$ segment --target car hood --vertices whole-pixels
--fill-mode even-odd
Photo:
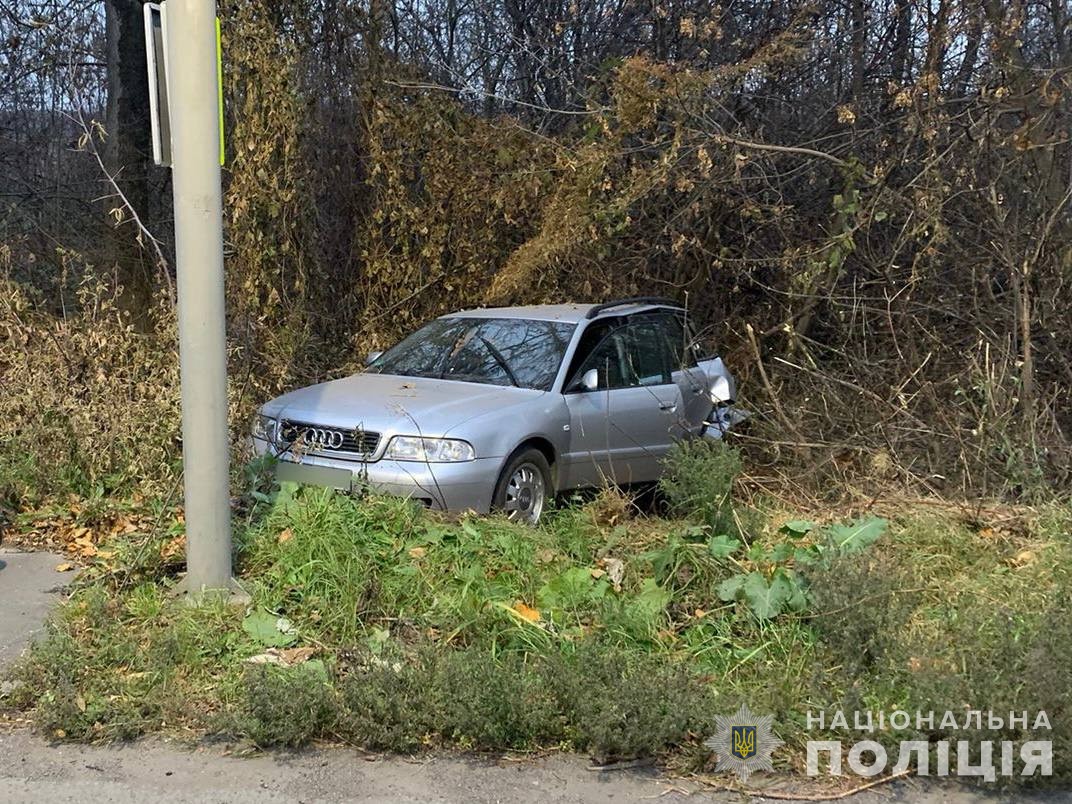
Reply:
[[[475,417],[544,395],[544,391],[429,378],[360,373],[352,376],[299,389],[275,398],[261,408],[265,415],[334,427],[400,434],[447,435],[451,429]]]

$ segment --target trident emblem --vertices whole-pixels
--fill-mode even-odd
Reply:
[[[731,729],[731,734],[732,742],[731,751],[732,755],[741,760],[748,760],[756,754],[756,727],[751,725],[740,726],[734,725]]]

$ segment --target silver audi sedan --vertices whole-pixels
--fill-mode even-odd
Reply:
[[[536,523],[554,493],[585,487],[650,483],[658,479],[665,454],[677,440],[699,437],[720,438],[738,419],[735,381],[718,356],[704,356],[683,307],[664,299],[638,298],[597,305],[552,305],[469,310],[437,318],[385,352],[370,355],[365,372],[293,391],[262,405],[252,430],[255,453],[276,455],[279,479],[346,489],[365,487],[413,498],[430,507],[448,510],[501,511],[513,519]]]

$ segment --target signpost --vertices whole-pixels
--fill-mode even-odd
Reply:
[[[155,95],[153,130],[154,154],[160,164],[172,165],[180,358],[187,570],[181,591],[198,599],[205,592],[235,591],[238,587],[232,577],[229,487],[229,448],[221,179],[222,129],[218,32],[214,0],[170,0],[157,6],[145,6],[150,92]]]
[[[148,75],[152,149],[155,164],[170,167],[172,163],[171,154],[171,139],[167,85],[166,52],[164,38],[164,29],[163,6],[157,3],[146,3],[143,7]]]

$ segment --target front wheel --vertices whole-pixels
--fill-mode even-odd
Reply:
[[[509,520],[535,525],[539,520],[552,492],[551,471],[546,457],[537,449],[532,448],[521,451],[511,458],[504,469],[497,483],[492,507],[506,514]]]

